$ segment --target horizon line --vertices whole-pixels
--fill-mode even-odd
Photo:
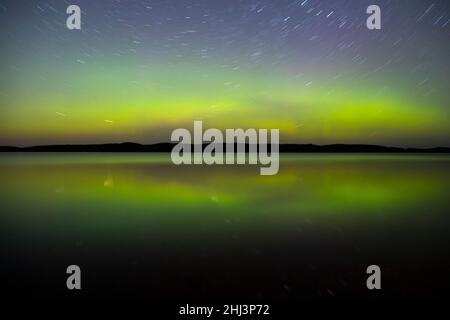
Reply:
[[[357,143],[357,144],[338,143],[328,144],[298,143],[279,143],[278,146],[284,149],[279,152],[321,151],[342,152],[346,150],[353,151],[388,151],[392,152],[423,151],[433,151],[450,152],[450,147],[441,146],[425,147],[404,147]],[[168,148],[180,144],[175,142],[161,142],[149,144],[145,144],[134,142],[113,142],[111,143],[72,144],[68,143],[64,144],[48,144],[25,146],[0,145],[0,152],[17,151],[33,151],[36,149],[43,151],[59,149],[67,149],[61,151],[73,151],[69,149],[80,149],[87,148],[91,150],[97,148],[105,150],[106,149],[122,149],[128,147],[142,148],[137,151],[152,151],[151,149]],[[215,143],[201,143],[203,147]],[[222,146],[230,145],[224,142]],[[196,144],[192,143],[187,145],[195,146]],[[234,141],[233,145],[240,145]],[[250,144],[246,142],[244,145],[249,146]]]

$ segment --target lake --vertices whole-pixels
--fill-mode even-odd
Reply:
[[[204,299],[306,299],[361,298],[374,299],[448,296],[450,288],[450,156],[410,154],[282,154],[280,160],[280,172],[274,176],[260,176],[258,166],[174,166],[170,160],[170,154],[112,153],[3,153],[0,158],[1,256],[2,289],[12,297],[68,299],[72,294],[65,287],[67,265],[76,264],[82,268],[82,291],[77,298]],[[366,267],[373,264],[380,265],[382,273],[382,290],[373,292],[366,289]]]

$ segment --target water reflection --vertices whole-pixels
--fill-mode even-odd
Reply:
[[[0,200],[2,204],[2,253],[13,258],[13,263],[4,267],[12,279],[20,276],[17,270],[46,259],[41,268],[51,268],[70,260],[80,260],[92,269],[99,271],[106,262],[115,266],[109,274],[122,275],[113,283],[121,283],[120,288],[92,279],[97,294],[119,295],[132,292],[153,295],[155,289],[163,298],[176,295],[213,296],[234,295],[237,289],[243,297],[272,297],[289,298],[326,296],[329,291],[336,295],[366,294],[360,284],[365,265],[374,261],[387,267],[387,281],[392,283],[389,295],[441,295],[448,280],[434,279],[441,270],[448,270],[449,265],[442,253],[448,251],[450,176],[450,160],[449,156],[341,155],[282,155],[279,175],[261,177],[256,166],[173,166],[167,154],[7,154],[0,161]],[[50,279],[48,284],[34,284],[50,296],[55,285]],[[158,280],[146,277],[148,269],[158,275]],[[408,277],[419,279],[414,288],[408,282]],[[142,282],[131,280],[138,274]],[[427,268],[435,271],[426,274]]]

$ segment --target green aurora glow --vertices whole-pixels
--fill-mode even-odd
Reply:
[[[0,145],[24,145],[70,143],[98,143],[131,141],[145,144],[168,141],[172,130],[179,127],[192,128],[192,120],[203,120],[205,127],[230,128],[280,128],[281,142],[328,144],[333,143],[360,143],[407,146],[448,146],[449,137],[448,47],[441,42],[448,34],[448,28],[442,28],[430,38],[432,27],[424,23],[422,31],[410,31],[417,39],[403,44],[398,48],[392,45],[398,39],[404,39],[405,35],[395,31],[396,21],[385,19],[386,28],[375,35],[364,29],[342,31],[321,26],[316,31],[322,41],[317,42],[304,40],[308,34],[291,35],[298,45],[286,40],[277,49],[273,43],[260,53],[262,61],[252,62],[250,45],[243,43],[219,47],[219,41],[201,29],[190,36],[183,34],[183,40],[174,40],[186,22],[176,22],[177,29],[145,30],[142,26],[152,16],[131,20],[136,27],[131,31],[118,22],[109,28],[101,12],[111,7],[111,3],[93,5],[81,0],[81,5],[87,13],[82,32],[65,31],[63,5],[55,6],[58,13],[45,9],[46,1],[41,1],[43,12],[25,5],[8,8],[8,16],[3,12],[1,18],[5,36],[2,40],[2,47],[7,49],[2,53],[0,89]],[[343,39],[359,47],[367,63],[353,63],[355,51],[334,49]],[[207,57],[194,55],[204,47],[217,49]],[[227,39],[242,40],[243,36],[226,35]],[[123,11],[136,12],[137,8],[131,7]],[[25,22],[21,25],[16,24],[19,17]],[[285,53],[288,58],[276,58]],[[243,19],[236,14],[235,20]]]

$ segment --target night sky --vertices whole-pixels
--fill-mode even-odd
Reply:
[[[258,1],[254,0],[148,0],[0,1],[0,145],[25,145],[71,143],[99,143],[133,141],[146,144],[170,140],[170,132],[179,127],[192,128],[194,120],[203,120],[205,128],[280,128],[281,142],[326,144],[333,143],[361,143],[417,147],[450,146],[450,0],[297,0]],[[382,14],[382,30],[366,29],[366,8],[372,4],[380,5]],[[68,30],[66,9],[69,4],[78,4],[83,12],[80,30]]]

